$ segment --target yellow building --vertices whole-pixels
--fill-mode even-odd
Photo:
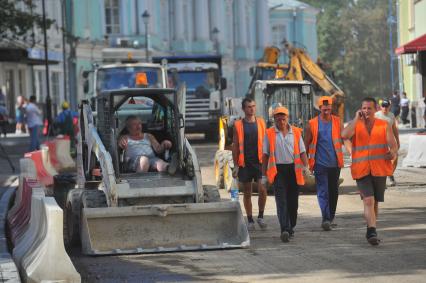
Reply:
[[[402,83],[400,86],[406,93],[411,102],[411,108],[416,107],[415,111],[417,123],[417,127],[424,127],[425,123],[423,116],[425,109],[424,97],[426,99],[426,8],[426,0],[396,0],[397,4],[399,47],[394,51],[398,55],[400,70],[402,73]]]

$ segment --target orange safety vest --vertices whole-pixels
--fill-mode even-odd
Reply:
[[[373,176],[391,176],[393,173],[393,168],[391,160],[385,160],[384,158],[385,154],[389,151],[387,141],[387,137],[386,133],[388,124],[387,122],[376,118],[370,135],[363,122],[358,121],[355,126],[355,133],[352,139],[352,160],[351,171],[353,179],[359,179],[370,174]]]
[[[275,127],[271,127],[266,130],[269,143],[269,156],[266,175],[269,183],[272,185],[274,181],[277,174],[277,170],[275,156],[275,149],[276,131]],[[302,134],[302,129],[292,126],[291,125],[292,129],[294,138],[294,153],[293,151],[295,168],[296,181],[298,185],[304,185],[305,183],[303,175],[303,170],[304,166],[302,161],[300,157],[300,149],[299,144],[300,138]]]
[[[343,154],[342,149],[343,141],[341,137],[341,129],[340,118],[336,116],[332,115],[332,141],[335,151],[337,159],[338,167],[341,168],[343,167]],[[318,121],[319,117],[317,116],[309,121],[310,128],[312,135],[312,140],[308,150],[309,166],[311,170],[314,168],[315,163],[316,145],[317,147],[319,123]]]
[[[239,150],[238,163],[239,167],[244,167],[245,165],[244,154],[244,134],[243,123],[242,119],[235,121],[235,127],[238,139],[239,146]],[[258,155],[259,163],[262,163],[263,147],[263,141],[266,127],[264,119],[256,116],[256,120],[258,132]]]

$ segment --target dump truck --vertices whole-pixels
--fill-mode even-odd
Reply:
[[[250,244],[249,234],[238,202],[221,201],[217,188],[202,185],[201,172],[195,151],[185,137],[185,86],[181,85],[179,89],[159,88],[133,88],[103,91],[90,101],[83,101],[80,106],[80,127],[77,152],[77,187],[68,193],[65,209],[65,239],[68,246],[80,242],[83,254],[96,255],[165,252],[175,251],[219,249],[246,247]],[[126,133],[125,120],[130,115],[135,115],[141,119],[144,132],[151,133],[160,142],[166,139],[171,141],[173,145],[169,154],[177,163],[177,170],[175,174],[151,171],[138,173],[131,171],[126,164],[125,152],[116,144],[119,137]],[[97,114],[95,118],[90,103],[96,103]],[[167,160],[168,153],[158,157]]]
[[[207,140],[217,140],[218,120],[223,112],[224,102],[223,91],[227,88],[227,83],[226,79],[222,77],[222,60],[221,56],[213,55],[190,55],[186,56],[173,56],[153,57],[152,61],[155,63],[162,63],[167,66],[168,76],[168,87],[175,87],[185,82],[187,88],[186,107],[186,133],[204,133]]]
[[[133,88],[138,88],[138,79],[137,81],[138,74],[144,74],[146,77],[148,86],[152,88],[166,88],[167,76],[166,70],[160,64],[146,63],[142,63],[130,58],[117,63],[103,65],[93,64],[91,70],[84,71],[82,75],[84,79],[83,88],[86,97],[90,98],[95,96],[103,91],[118,89]]]

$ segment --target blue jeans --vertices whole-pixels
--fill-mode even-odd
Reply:
[[[317,196],[322,216],[322,221],[333,221],[335,214],[337,205],[338,195],[338,182],[340,174],[340,168],[336,167],[326,167],[315,163],[314,172],[316,184]]]
[[[41,149],[40,148],[40,126],[36,126],[29,128],[30,136],[30,145],[29,152],[30,152]]]
[[[294,164],[277,164],[277,170],[278,172],[275,178],[273,185],[274,191],[277,210],[277,214],[278,218],[280,224],[281,232],[288,231],[286,232],[292,233],[297,221],[298,202],[299,192],[299,186],[297,185],[295,173]]]

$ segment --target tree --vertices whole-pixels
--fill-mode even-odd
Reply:
[[[387,16],[387,10],[388,0],[324,0],[320,1],[312,0],[303,1],[319,9],[318,20],[318,46],[321,59],[331,66],[335,76],[336,82],[346,93],[346,112],[351,116],[359,106],[359,102],[363,97],[368,96],[379,98],[388,97],[392,91],[389,67],[391,58],[389,51]]]
[[[31,31],[33,27],[43,28],[43,20],[42,16],[32,12],[35,7],[31,0],[17,0],[13,1],[7,0],[0,0],[0,39],[25,40],[27,35]],[[49,28],[54,21],[46,18],[46,28]],[[19,9],[18,6],[24,7],[24,9]]]

